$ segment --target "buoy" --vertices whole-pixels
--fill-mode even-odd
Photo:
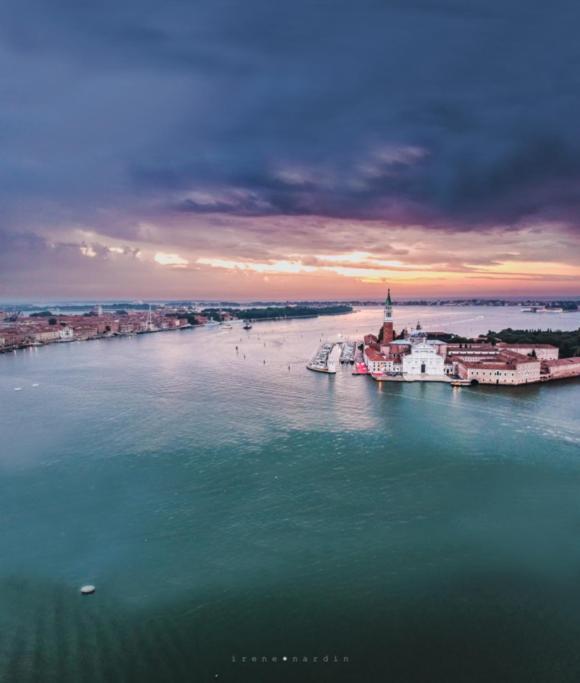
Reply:
[[[85,595],[94,594],[96,589],[94,585],[84,585],[86,586],[82,586],[80,590],[81,594]]]

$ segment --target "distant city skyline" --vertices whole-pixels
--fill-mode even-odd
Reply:
[[[333,298],[318,298],[312,297],[303,299],[261,298],[234,298],[230,297],[212,298],[180,297],[172,298],[156,297],[134,298],[128,297],[96,298],[52,297],[17,297],[0,299],[0,310],[3,306],[12,309],[16,306],[38,309],[40,307],[83,307],[101,305],[105,307],[126,305],[134,307],[143,306],[162,306],[168,304],[206,305],[219,304],[225,307],[230,304],[236,306],[277,304],[288,304],[345,303],[382,307],[384,303],[384,296],[380,297],[358,298],[349,297]],[[445,304],[464,303],[469,306],[488,303],[495,304],[503,303],[516,305],[520,304],[529,305],[535,302],[580,302],[580,295],[558,294],[560,295],[534,296],[513,295],[505,296],[478,296],[404,297],[396,299],[397,305],[432,304]]]
[[[94,7],[63,3],[23,5],[11,0],[0,7],[2,162],[0,166],[0,299],[184,299],[283,300],[380,298],[390,285],[399,297],[571,297],[580,295],[580,129],[576,121],[580,105],[576,66],[580,61],[577,4],[564,2],[557,7],[515,0],[493,5],[480,0],[461,3],[345,2],[209,2],[107,0]]]

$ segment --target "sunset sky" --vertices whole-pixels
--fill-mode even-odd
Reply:
[[[526,295],[580,295],[580,5],[571,0],[549,3],[530,0],[203,0],[107,0],[89,5],[69,0],[6,0],[0,6],[0,299],[55,298],[182,298],[273,299],[382,297],[388,284],[399,297]]]

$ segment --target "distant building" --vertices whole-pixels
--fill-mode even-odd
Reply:
[[[541,369],[541,362],[537,359],[504,349],[492,355],[482,356],[477,358],[457,356],[454,359],[454,367],[455,373],[459,378],[467,380],[473,383],[488,384],[504,384],[517,385],[541,381],[540,373]]]
[[[64,325],[66,326],[61,327],[59,331],[60,335],[60,341],[72,341],[74,338],[74,331],[72,327],[68,325]]]
[[[46,328],[42,329],[33,330],[30,335],[34,343],[48,343],[60,340],[60,329],[55,329]]]
[[[541,362],[542,370],[547,379],[560,379],[580,376],[580,357],[573,357],[571,358],[546,360]]]

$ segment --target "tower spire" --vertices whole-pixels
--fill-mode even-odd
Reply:
[[[387,297],[385,301],[384,320],[386,322],[392,322],[392,303],[390,289],[389,287]]]

